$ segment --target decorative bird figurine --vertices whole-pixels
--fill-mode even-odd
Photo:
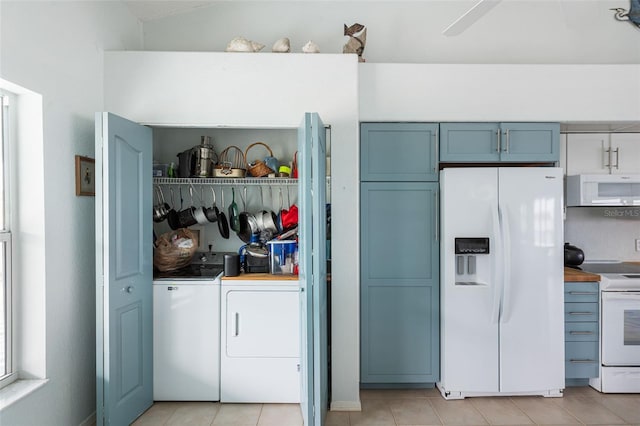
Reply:
[[[617,8],[609,9],[616,12],[615,19],[622,21],[628,21],[634,24],[640,29],[640,0],[630,0],[630,6],[628,11],[622,8]]]
[[[360,23],[356,23],[348,27],[344,23],[344,35],[349,37],[349,39],[343,48],[343,53],[357,53],[359,62],[366,62],[362,55],[365,47],[367,31],[364,25],[358,24]]]

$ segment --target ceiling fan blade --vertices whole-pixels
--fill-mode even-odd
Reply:
[[[478,0],[476,4],[445,29],[442,34],[446,36],[453,36],[461,34],[463,32],[493,8],[503,0]]]

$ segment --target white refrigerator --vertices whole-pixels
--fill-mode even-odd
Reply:
[[[445,399],[460,399],[468,396],[521,395],[561,396],[564,387],[563,238],[563,176],[561,168],[516,167],[446,168],[441,171],[441,380],[437,385]]]

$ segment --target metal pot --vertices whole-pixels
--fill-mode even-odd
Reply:
[[[243,205],[243,211],[239,215],[239,230],[237,234],[240,239],[246,243],[250,241],[252,235],[259,233],[258,224],[254,215],[248,212],[246,208],[247,190],[245,186],[243,190],[244,196],[242,197]]]
[[[584,252],[579,248],[569,243],[564,243],[564,265],[569,266],[578,266],[584,262]]]
[[[211,143],[211,137],[207,136],[202,136],[200,145],[194,148],[196,151],[196,162],[195,169],[193,174],[197,177],[205,178],[213,176],[213,169],[214,165],[217,161],[217,156]]]

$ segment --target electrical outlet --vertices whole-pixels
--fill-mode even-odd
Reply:
[[[635,239],[635,250],[640,252],[640,239]]]

